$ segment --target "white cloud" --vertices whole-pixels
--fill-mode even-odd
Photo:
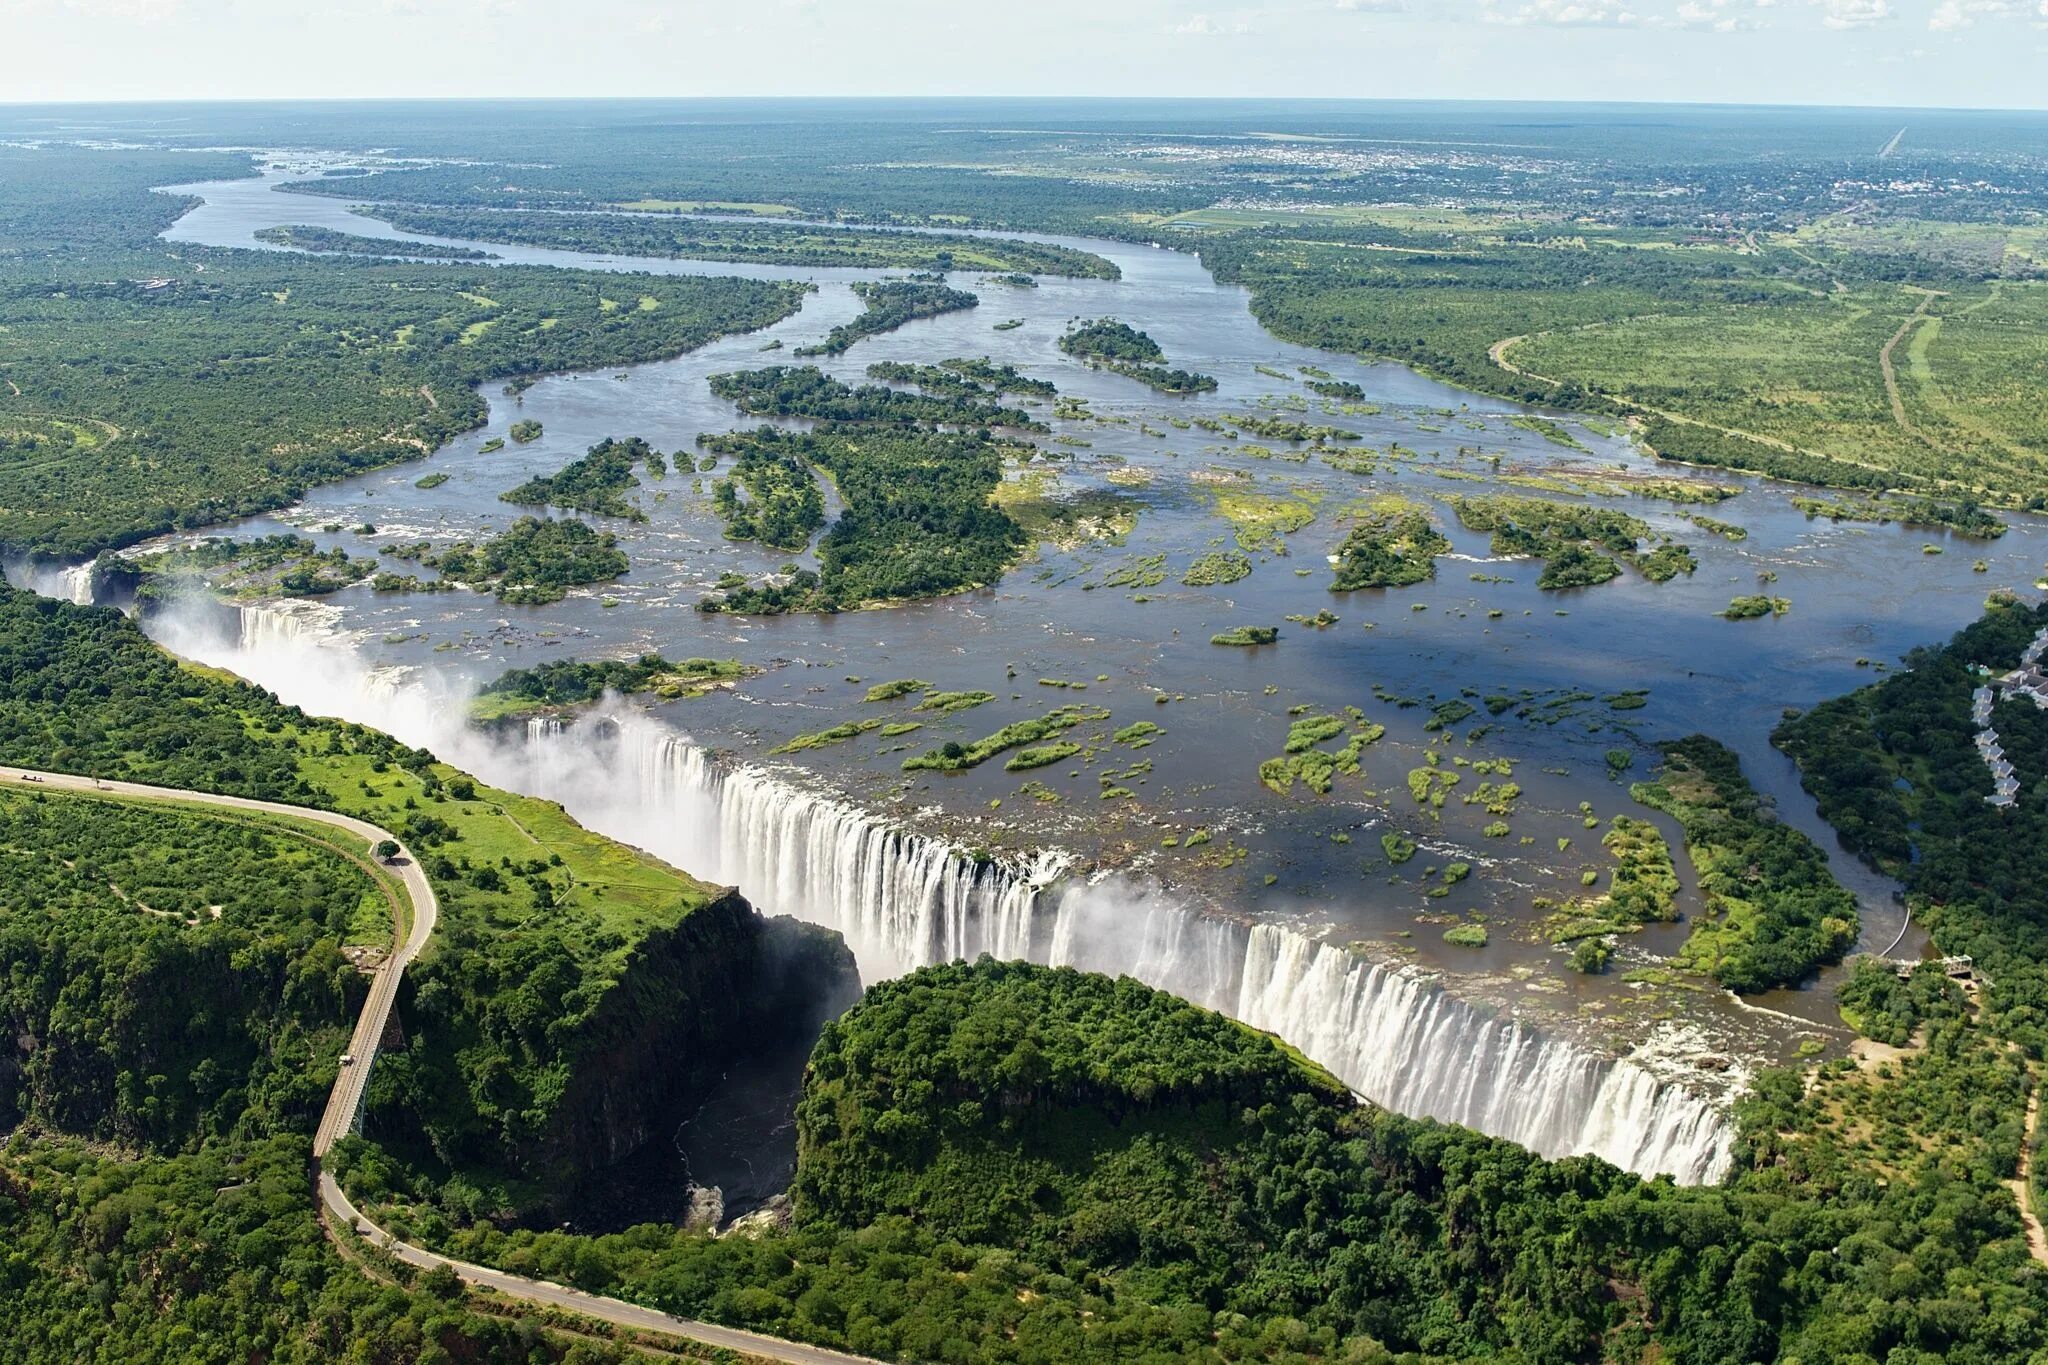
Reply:
[[[145,23],[151,23],[181,17],[184,10],[184,0],[65,0],[64,8],[93,19],[112,19]]]
[[[1928,28],[1935,32],[1949,32],[1971,27],[1981,18],[2021,17],[2031,12],[2048,18],[2048,0],[2041,0],[2037,6],[2033,0],[1941,0],[1928,20]]]
[[[1813,0],[1823,12],[1822,23],[1826,28],[1843,30],[1867,27],[1886,21],[1894,17],[1888,0]]]
[[[1233,24],[1218,21],[1205,14],[1196,14],[1186,21],[1174,27],[1171,32],[1179,35],[1196,36],[1221,36],[1253,32],[1251,25],[1242,22]]]
[[[1503,9],[1497,0],[1482,0],[1482,16],[1488,22],[1515,25],[1545,25],[1567,27],[1625,27],[1637,25],[1641,16],[1615,0],[1527,0],[1511,10]]]
[[[1669,17],[1653,17],[1651,24],[1662,27],[1708,30],[1725,33],[1754,29],[1761,23],[1745,10],[1755,8],[1769,8],[1773,0],[1752,0],[1746,4],[1741,0],[1682,0]]]
[[[1375,13],[1396,13],[1405,12],[1407,8],[1405,0],[1336,0],[1336,8],[1340,10]],[[2044,4],[2048,4],[2048,0],[2043,0]]]

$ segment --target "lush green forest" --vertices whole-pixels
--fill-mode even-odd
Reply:
[[[1974,746],[1970,704],[1979,666],[2001,672],[2017,664],[2022,650],[2048,622],[2048,608],[1994,596],[1983,618],[1943,646],[1916,650],[1907,669],[1850,695],[1821,704],[1779,727],[1776,742],[1799,763],[1802,780],[1846,845],[1906,884],[1916,920],[1929,926],[1944,952],[1972,955],[1986,980],[1984,1000],[2003,1028],[2037,1060],[2048,1050],[2048,889],[2034,868],[2048,834],[2048,809],[2041,801],[2041,783],[2048,778],[2048,716],[2025,699],[2000,700],[1992,720],[2023,785],[2019,800],[2009,808],[1991,806],[1992,776]]]
[[[733,279],[630,276],[555,270],[377,262],[272,252],[170,251],[153,237],[183,206],[147,188],[198,167],[192,157],[120,156],[73,148],[33,152],[0,148],[0,180],[9,183],[0,226],[11,249],[0,257],[0,512],[0,552],[77,558],[175,529],[199,527],[288,503],[311,485],[421,455],[484,418],[480,381],[658,358],[787,316],[799,305],[802,286]],[[239,173],[217,159],[202,162],[216,174]]]
[[[1068,248],[991,237],[849,229],[798,223],[708,221],[643,211],[633,215],[550,212],[530,213],[444,208],[381,206],[374,213],[400,230],[432,236],[532,245],[601,253],[796,266],[858,267],[943,272],[955,269],[1118,279],[1117,267],[1102,257]]]
[[[1883,1074],[1834,1064],[1807,1083],[1798,1072],[1768,1073],[1746,1105],[1738,1174],[1726,1189],[1646,1183],[1593,1159],[1546,1161],[1508,1143],[1355,1104],[1331,1078],[1268,1038],[1133,981],[989,961],[927,969],[877,987],[819,1040],[800,1107],[795,1227],[787,1231],[717,1239],[654,1225],[596,1238],[506,1229],[454,1215],[428,1176],[372,1151],[354,1151],[349,1184],[404,1225],[470,1258],[685,1312],[884,1356],[969,1362],[1610,1360],[1989,1363],[2024,1358],[2048,1344],[2048,1288],[2029,1266],[2004,1175],[2017,1157],[2021,1070],[1999,1039],[1958,1011],[1926,1052]]]
[[[0,988],[0,1018],[12,1043],[0,1076],[0,1224],[0,1340],[10,1361],[234,1359],[316,1362],[343,1358],[377,1364],[473,1358],[568,1365],[621,1359],[614,1347],[566,1343],[528,1323],[466,1311],[449,1276],[383,1286],[343,1259],[316,1221],[308,1177],[311,1131],[368,984],[340,951],[351,942],[390,947],[394,912],[365,860],[328,843],[333,830],[169,805],[17,788],[0,796],[0,949],[10,969]]]
[[[221,819],[184,810],[16,789],[0,793],[0,873],[9,894],[0,921],[0,951],[10,968],[0,987],[0,1018],[10,1038],[30,1040],[0,1063],[0,1129],[24,1122],[128,1146],[178,1150],[205,1137],[228,1137],[255,1107],[274,1124],[307,1131],[332,1082],[335,1056],[367,987],[338,949],[345,943],[391,944],[394,912],[370,873],[312,836],[296,837],[259,822]]]
[[[751,444],[741,446],[730,475],[713,484],[713,507],[724,523],[727,538],[742,541],[757,541],[766,546],[790,550],[805,550],[824,521],[824,501],[816,473],[807,461],[793,451]]]

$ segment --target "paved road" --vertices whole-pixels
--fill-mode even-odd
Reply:
[[[411,905],[411,929],[400,949],[375,974],[368,999],[352,1035],[349,1052],[355,1061],[341,1068],[315,1135],[313,1153],[318,1160],[354,1127],[377,1046],[386,1029],[402,972],[430,938],[438,918],[438,901],[432,888],[416,862],[403,852],[387,868],[399,877]],[[246,798],[70,775],[0,767],[0,780],[25,787],[101,793],[136,798],[170,800],[314,821],[343,831],[362,841],[365,853],[383,840],[398,842],[392,834],[366,822],[332,812]]]
[[[447,1258],[397,1240],[359,1214],[333,1178],[323,1171],[320,1176],[322,1200],[333,1215],[354,1227],[366,1239],[408,1263],[428,1270],[447,1264],[465,1281],[524,1301],[565,1310],[642,1331],[682,1336],[711,1345],[795,1365],[877,1365],[873,1360],[698,1321],[673,1317],[635,1304],[591,1294],[552,1282],[538,1281]]]
[[[577,1313],[632,1329],[677,1336],[792,1365],[875,1365],[865,1358],[668,1315],[640,1306],[447,1258],[397,1240],[358,1211],[323,1165],[318,1177],[319,1198],[332,1217],[408,1263],[426,1269],[449,1265],[463,1280],[524,1301]],[[377,1047],[385,1032],[403,971],[430,938],[438,917],[438,898],[418,865],[402,848],[392,865],[411,903],[411,929],[401,947],[378,970],[351,1041],[352,1064],[341,1068],[315,1134],[314,1155],[319,1162],[339,1139],[353,1130]],[[245,798],[0,766],[0,784],[192,803],[315,821],[360,838],[366,850],[395,835],[363,821],[327,811]]]

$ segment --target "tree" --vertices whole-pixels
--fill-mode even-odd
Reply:
[[[373,850],[374,854],[379,860],[388,864],[401,852],[400,846],[395,840],[385,839],[378,842]]]

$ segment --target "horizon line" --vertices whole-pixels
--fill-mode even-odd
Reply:
[[[0,99],[0,110],[97,107],[313,105],[486,104],[496,105],[785,103],[790,104],[857,103],[1040,103],[1245,105],[1450,105],[1476,108],[1705,109],[1811,112],[1837,111],[1919,113],[2048,115],[2048,105],[1991,104],[1985,105],[1741,101],[1706,99],[1630,100],[1509,98],[1492,99],[1444,96],[1257,95],[902,94],[677,94],[451,95],[215,95],[85,96],[30,100]]]

